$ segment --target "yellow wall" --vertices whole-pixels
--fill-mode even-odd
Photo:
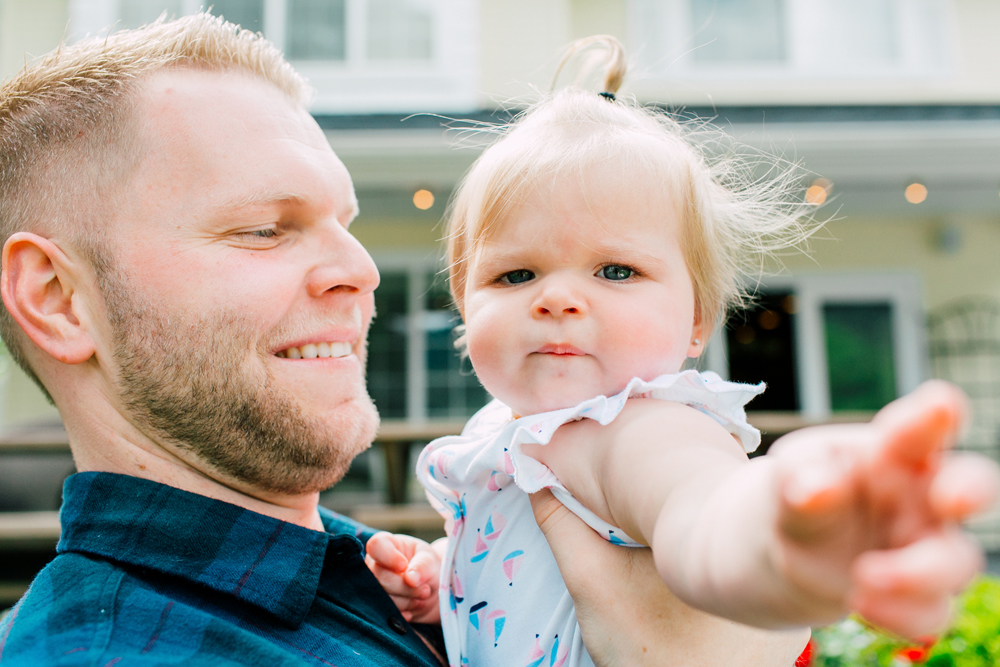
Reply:
[[[914,270],[922,277],[925,305],[930,309],[965,296],[987,296],[1000,299],[1000,218],[968,216],[945,220],[932,218],[902,219],[873,219],[854,217],[829,223],[811,243],[811,259],[801,255],[785,257],[785,264],[789,272],[827,270]],[[956,251],[948,252],[941,248],[940,233],[950,225],[959,233],[960,242]]]
[[[66,30],[68,16],[66,0],[0,0],[0,78],[7,79],[22,68],[26,60],[46,53],[58,46]],[[3,360],[7,362],[6,379],[6,400],[3,409],[3,424],[58,420],[58,414],[31,381],[8,359]]]
[[[485,93],[482,102],[487,107],[513,99],[532,95],[532,87],[538,90],[547,90],[561,50],[571,38],[571,3],[567,0],[506,0],[502,2],[482,0],[480,4],[481,58],[481,90]]]
[[[351,227],[351,231],[358,240],[372,252],[383,251],[405,251],[424,252],[442,247],[439,242],[443,235],[440,225],[437,226],[396,219],[367,219],[360,217]]]
[[[6,79],[23,67],[26,60],[45,54],[58,46],[66,30],[68,17],[67,10],[67,0],[0,0],[0,78]]]

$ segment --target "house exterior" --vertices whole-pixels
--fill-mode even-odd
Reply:
[[[494,121],[547,88],[564,44],[595,32],[615,35],[626,45],[632,65],[623,93],[700,118],[712,118],[740,141],[803,164],[803,197],[829,200],[818,216],[830,219],[810,243],[810,253],[783,256],[781,272],[762,280],[757,308],[716,332],[702,365],[739,379],[768,379],[774,399],[760,407],[821,419],[839,410],[871,411],[934,374],[954,378],[972,391],[981,417],[972,444],[990,450],[996,446],[1000,398],[1000,334],[990,317],[1000,292],[1000,4],[990,0],[335,0],[215,0],[214,10],[275,40],[318,89],[312,111],[354,178],[362,212],[352,229],[376,259],[383,277],[371,342],[369,383],[384,418],[419,421],[465,418],[488,398],[452,347],[454,318],[442,276],[441,217],[450,192],[477,154],[476,147],[456,147],[463,135],[442,128],[443,119]],[[200,0],[0,0],[0,73],[8,77],[29,57],[113,25],[138,26],[165,10],[174,15],[198,10]],[[7,427],[59,418],[18,370],[7,369],[1,424]]]

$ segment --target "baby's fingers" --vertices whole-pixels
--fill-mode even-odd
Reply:
[[[981,568],[983,559],[977,546],[956,528],[949,528],[899,549],[867,552],[857,558],[852,569],[853,588],[850,602],[853,607],[872,622],[910,637],[917,637],[941,630],[949,618],[952,598],[964,588]]]
[[[789,445],[781,452],[782,457],[778,460],[781,510],[780,519],[782,531],[793,540],[803,543],[842,534],[843,526],[854,506],[857,469],[860,464],[859,447],[870,435],[864,428],[851,425],[804,430],[800,434],[823,440],[824,447],[809,447],[803,436],[797,439],[789,438]]]
[[[380,566],[397,573],[401,573],[406,570],[409,559],[399,548],[396,542],[395,536],[387,532],[379,532],[370,538],[365,546],[367,556]]]
[[[928,457],[939,451],[951,448],[957,440],[960,430],[968,415],[968,399],[955,385],[939,380],[933,380],[923,384],[910,394],[890,403],[876,415],[872,422],[885,434],[888,451],[896,460],[920,467],[924,465]]]
[[[369,567],[380,584],[391,597],[406,599],[423,599],[429,597],[431,593],[431,588],[427,583],[416,587],[409,585],[401,574],[382,567],[375,563],[368,562]]]
[[[899,593],[916,593],[927,595],[957,593],[965,587],[982,567],[982,557],[980,549],[971,539],[956,528],[948,528],[898,549],[868,551],[857,557],[852,568],[852,579],[858,587],[872,592]]]
[[[1000,482],[1000,467],[993,461],[982,456],[966,452],[956,452],[947,458],[932,482],[929,493],[931,505],[939,518],[960,521],[980,512],[987,510],[996,504]]]
[[[417,552],[410,561],[403,577],[407,584],[412,587],[419,587],[425,585],[432,585],[436,580],[439,574],[440,558],[433,550],[423,550]]]
[[[869,622],[879,627],[912,640],[920,641],[940,634],[947,629],[952,619],[954,605],[952,597],[923,598],[911,595],[896,595],[873,598],[859,597],[852,599],[850,606]]]

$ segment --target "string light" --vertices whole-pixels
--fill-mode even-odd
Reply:
[[[928,193],[926,186],[918,182],[914,182],[907,186],[904,192],[905,199],[912,204],[920,204],[926,200]]]
[[[421,210],[426,210],[432,207],[435,199],[433,193],[425,189],[420,189],[415,192],[413,196],[413,203],[415,207]]]
[[[824,178],[819,178],[814,180],[806,192],[805,199],[806,203],[819,206],[825,202],[832,187],[832,182]]]

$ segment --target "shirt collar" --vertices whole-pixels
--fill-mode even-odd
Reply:
[[[241,507],[143,479],[116,474],[90,472],[74,474],[65,481],[61,516],[62,532],[57,552],[80,552],[190,580],[263,609],[294,628],[303,621],[316,596],[330,535],[252,512]],[[327,529],[337,528],[337,518],[320,510]]]

